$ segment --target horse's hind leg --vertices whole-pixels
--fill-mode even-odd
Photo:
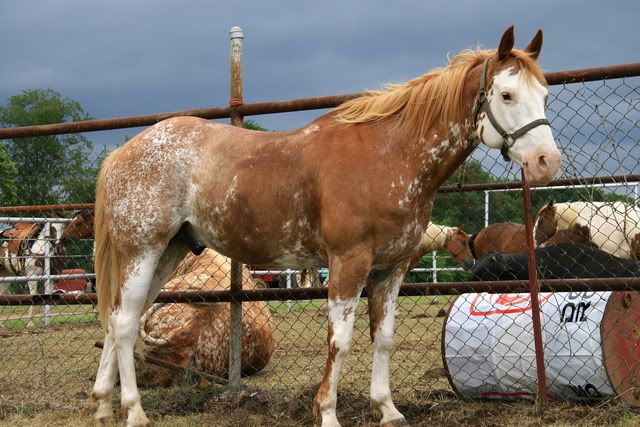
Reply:
[[[322,380],[314,401],[314,413],[317,421],[321,422],[322,427],[334,427],[340,425],[336,417],[337,387],[343,363],[351,347],[354,322],[359,298],[370,270],[372,257],[367,249],[358,248],[338,256],[330,256],[329,266],[330,270],[330,279],[328,304],[329,320],[327,341],[328,347],[328,355]]]
[[[406,424],[405,418],[396,408],[392,401],[389,380],[390,371],[389,362],[394,343],[394,324],[398,293],[408,266],[405,261],[393,270],[386,272],[385,277],[370,276],[367,286],[371,338],[373,342],[373,353],[372,376],[370,392],[371,410],[381,416],[380,425],[385,426],[396,426]]]
[[[106,424],[110,421],[112,414],[112,393],[116,378],[117,372],[117,357],[115,350],[113,332],[110,325],[104,339],[101,357],[92,394],[92,398],[97,405],[97,409],[94,418],[99,424]]]
[[[185,254],[188,248],[177,242],[171,242],[158,261],[153,261],[158,257],[152,253],[138,257],[130,264],[134,271],[129,268],[121,296],[122,306],[111,315],[109,327],[104,341],[104,345],[92,396],[98,407],[94,418],[99,422],[104,423],[110,420],[112,413],[111,397],[119,365],[121,378],[122,396],[122,407],[129,411],[128,425],[144,425],[149,423],[140,405],[140,400],[135,377],[134,367],[124,366],[127,372],[123,373],[123,364],[133,360],[133,349],[138,331],[138,324],[142,308],[153,301],[164,284],[168,275]],[[130,352],[131,357],[125,356],[122,360],[119,355],[124,351],[123,344]],[[131,300],[131,288],[137,288]],[[142,306],[138,307],[142,299]],[[114,332],[114,325],[118,332]],[[126,322],[130,318],[130,324]]]

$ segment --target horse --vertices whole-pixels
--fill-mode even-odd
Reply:
[[[144,344],[145,353],[180,366],[192,368],[210,374],[220,376],[227,372],[229,361],[230,308],[228,303],[203,304],[188,304],[168,303],[166,304],[153,304],[144,314],[141,319],[139,332]],[[229,290],[231,273],[230,260],[210,249],[206,249],[200,256],[189,254],[180,262],[164,287],[167,290],[186,292],[202,290]],[[260,371],[267,365],[275,348],[274,331],[268,306],[263,300],[244,303],[242,322],[243,326],[241,366],[243,375],[250,375]],[[173,371],[155,368],[143,370],[142,376],[144,384],[166,386],[177,382],[184,376]],[[249,269],[245,267],[242,274],[243,289],[256,289],[256,283],[252,277]]]
[[[568,242],[536,249],[536,260],[539,277],[545,279],[590,278],[635,277],[640,276],[640,265],[634,260],[628,260],[619,258],[599,249],[573,242]],[[478,260],[471,270],[472,280],[488,281],[499,280],[528,280],[528,253],[523,252],[513,254],[491,253],[485,255]]]
[[[515,253],[527,251],[526,236],[525,226],[522,224],[507,222],[505,223],[495,223],[488,226],[476,233],[470,236],[468,243],[474,259],[477,260],[490,252],[507,253]]]
[[[550,201],[539,210],[534,226],[534,234],[536,243],[540,245],[553,239],[559,230],[571,230],[574,237],[582,242],[587,242],[591,245],[620,258],[627,259],[638,259],[640,255],[640,208],[623,202],[582,202],[554,203]]]
[[[157,296],[167,276],[188,250],[198,254],[207,246],[227,256],[251,265],[299,269],[329,266],[327,356],[323,376],[313,402],[314,415],[321,426],[340,426],[336,414],[337,386],[351,343],[357,305],[363,288],[367,288],[373,355],[370,404],[384,426],[405,423],[405,418],[393,404],[389,382],[389,359],[393,347],[394,315],[400,285],[429,221],[437,189],[480,143],[501,151],[504,157],[522,166],[525,179],[536,184],[552,181],[560,167],[560,155],[545,117],[544,102],[548,92],[543,74],[536,60],[543,44],[540,30],[524,50],[514,49],[513,26],[504,32],[497,50],[465,51],[450,59],[449,64],[408,82],[365,94],[341,105],[301,129],[284,132],[259,132],[192,117],[173,117],[144,130],[107,156],[97,180],[95,212],[96,266],[99,317],[105,331],[105,341],[92,394],[97,407],[95,418],[101,422],[111,419],[111,395],[119,369],[122,405],[129,426],[148,425],[136,383],[133,351],[140,314]],[[270,166],[278,162],[277,172]]]
[[[448,251],[456,263],[467,269],[471,268],[475,260],[469,245],[469,240],[470,236],[465,233],[461,227],[450,227],[436,224],[429,222],[426,230],[421,239],[418,251],[410,263],[411,266],[415,266],[420,259],[427,253],[435,251]]]
[[[58,274],[63,269],[64,247],[59,243],[63,227],[62,223],[51,222],[48,231],[42,224],[28,223],[16,223],[14,227],[3,231],[0,235],[0,276],[24,276],[28,277],[44,275],[44,258],[49,258],[51,262],[50,274]],[[34,279],[27,282],[30,296],[37,294],[39,279]],[[32,304],[29,308],[27,327],[34,327],[33,316],[34,307]],[[10,282],[0,282],[0,295],[7,293],[10,286]]]
[[[94,235],[94,218],[93,211],[88,209],[82,209],[75,212],[73,217],[69,223],[65,226],[60,239],[61,242],[71,241],[75,241],[86,238],[92,238]]]
[[[93,211],[88,209],[83,209],[75,212],[73,219],[65,226],[60,240],[63,244],[68,241],[76,241],[82,239],[94,237],[94,218]],[[320,277],[317,269],[307,269],[299,271],[298,278],[299,287],[308,288],[319,288],[323,287]]]

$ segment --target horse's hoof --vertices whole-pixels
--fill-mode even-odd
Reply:
[[[95,420],[95,425],[98,426],[104,426],[111,425],[112,418],[109,416],[103,416],[101,417],[96,417]]]
[[[409,424],[404,417],[400,418],[389,421],[383,424],[381,424],[381,427],[396,427],[403,426],[407,427],[410,425]]]

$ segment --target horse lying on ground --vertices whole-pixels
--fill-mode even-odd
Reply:
[[[584,242],[588,242],[594,246],[617,257],[625,259],[640,259],[640,208],[623,202],[580,202],[558,203],[550,202],[538,211],[534,227],[534,234],[537,244],[541,245],[553,238],[561,230],[570,230]]]
[[[635,277],[640,275],[640,265],[635,261],[622,259],[600,250],[577,243],[562,243],[557,245],[536,249],[536,256],[538,276],[543,279],[588,278]],[[507,254],[491,253],[485,255],[478,260],[471,270],[472,280],[481,281],[508,280],[528,280],[528,253]]]
[[[410,263],[411,266],[415,266],[420,259],[427,253],[435,251],[448,251],[456,263],[468,269],[472,266],[475,260],[468,243],[470,237],[460,227],[450,227],[436,224],[429,222],[426,232],[423,234],[418,251]]]
[[[502,151],[503,157],[521,164],[525,178],[533,184],[552,181],[560,167],[560,153],[555,144],[544,109],[547,90],[544,76],[536,61],[543,44],[540,30],[525,50],[514,50],[513,27],[505,32],[496,51],[466,51],[453,57],[448,65],[407,82],[351,100],[299,130],[287,132],[259,132],[192,117],[177,117],[152,125],[105,158],[97,183],[95,213],[97,291],[100,317],[106,335],[92,396],[97,405],[96,419],[107,422],[112,414],[112,392],[119,373],[122,405],[129,426],[148,425],[136,381],[133,349],[142,312],[156,297],[172,270],[188,250],[199,254],[206,246],[249,265],[299,269],[329,266],[327,356],[324,372],[313,405],[318,425],[339,426],[336,414],[337,388],[344,361],[351,347],[356,310],[362,290],[367,287],[373,354],[370,407],[381,416],[380,424],[397,425],[406,421],[392,402],[389,381],[394,332],[394,315],[400,286],[429,222],[437,189],[480,143]]]
[[[168,303],[164,304],[153,304],[144,314],[140,322],[140,334],[145,345],[145,353],[180,366],[187,367],[218,376],[224,375],[228,369],[229,359],[230,308],[228,303],[200,304]],[[200,256],[188,254],[176,268],[163,288],[167,291],[229,290],[231,274],[230,260],[210,249],[206,249]],[[242,322],[243,326],[241,364],[243,374],[250,375],[263,369],[268,363],[275,348],[274,331],[271,321],[271,314],[266,302],[261,301],[244,303]],[[149,366],[141,372],[142,382],[149,385],[167,386],[182,378],[183,374],[156,367]],[[248,268],[243,268],[243,289],[255,289],[256,285]]]
[[[28,223],[16,223],[12,228],[4,230],[0,233],[0,276],[40,276],[44,274],[45,258],[50,258],[50,274],[59,274],[64,267],[65,248],[60,244],[60,238],[64,224],[51,222],[48,234],[44,224]],[[34,295],[38,293],[38,287],[39,279],[28,280],[29,294]],[[29,306],[27,327],[34,327],[33,319],[34,306]],[[0,296],[8,292],[11,282],[0,282]]]

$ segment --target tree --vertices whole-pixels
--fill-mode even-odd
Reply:
[[[4,149],[17,168],[16,185],[18,204],[45,204],[60,203],[87,198],[92,193],[79,184],[83,182],[89,182],[94,171],[91,166],[90,156],[93,148],[91,141],[79,134],[61,135],[12,139],[3,141]],[[64,98],[56,91],[49,89],[30,89],[11,97],[5,107],[0,107],[0,125],[4,127],[24,126],[86,120],[91,117],[82,109],[79,103],[68,98]]]
[[[16,177],[18,173],[16,166],[6,153],[2,145],[0,145],[0,206],[16,205],[17,197]]]
[[[249,119],[245,120],[244,123],[243,128],[248,129],[260,131],[267,131],[269,130],[265,128],[256,122],[256,121]]]

